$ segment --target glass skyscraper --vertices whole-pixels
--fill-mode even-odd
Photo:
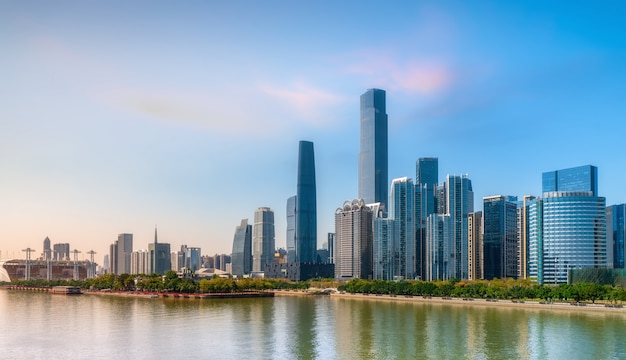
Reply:
[[[518,252],[517,219],[517,197],[497,195],[483,198],[484,209],[483,246],[483,278],[489,280],[496,278],[517,278],[518,274]]]
[[[607,253],[612,256],[607,256],[607,260],[609,263],[609,267],[617,268],[621,269],[625,268],[625,251],[626,223],[625,219],[626,213],[626,204],[620,204],[607,207]]]
[[[436,190],[438,182],[438,158],[419,158],[416,163],[415,203],[415,224],[416,228],[415,237],[415,265],[416,275],[423,280],[425,275],[426,228],[427,219],[429,215],[436,213],[437,208],[436,203]]]
[[[291,263],[296,262],[297,258],[296,253],[296,202],[297,196],[293,196],[289,198],[288,197],[286,210],[287,218],[286,243],[287,251],[287,262]]]
[[[379,217],[374,219],[374,243],[373,254],[374,262],[373,267],[374,275],[374,279],[381,280],[393,280],[393,273],[392,269],[393,261],[393,244],[395,236],[394,233],[395,229],[394,220],[392,219]]]
[[[295,236],[296,244],[296,262],[305,263],[314,263],[317,259],[317,229],[316,206],[316,190],[315,169],[314,150],[313,143],[308,141],[300,141],[299,146],[298,169],[296,204],[296,213],[295,217],[296,223]]]
[[[240,278],[250,273],[252,269],[252,226],[248,224],[248,219],[243,219],[240,225],[236,227],[233,243],[231,258],[231,274]]]
[[[264,272],[266,264],[274,262],[275,242],[274,211],[267,207],[260,207],[255,213],[253,231],[253,266],[252,271],[257,272]]]
[[[468,279],[468,249],[467,218],[468,214],[474,211],[474,195],[471,181],[467,175],[459,176],[454,176],[448,175],[445,182],[444,187],[445,214],[449,215],[452,228],[451,239],[448,240],[453,250],[452,252],[454,273],[454,277],[460,279]]]
[[[358,173],[358,197],[364,200],[366,204],[374,203],[378,202],[387,204],[388,198],[388,117],[386,113],[386,94],[384,90],[376,89],[370,89],[360,96],[360,147]]]
[[[568,270],[586,268],[602,268],[607,266],[606,231],[606,198],[597,196],[597,168],[590,165],[543,173],[543,198],[530,201],[528,218],[529,264],[529,277],[536,278],[539,283],[551,284],[566,283],[568,279]]]
[[[405,177],[392,180],[390,199],[389,197],[389,218],[393,219],[395,227],[393,241],[393,264],[392,271],[395,279],[414,279],[416,274],[415,271],[415,249],[414,196],[414,185],[412,179]]]

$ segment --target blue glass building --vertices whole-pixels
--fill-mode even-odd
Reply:
[[[296,202],[297,196],[291,196],[287,201],[286,211],[287,217],[286,244],[287,258],[287,262],[291,263],[296,262],[297,257],[296,254]]]
[[[274,211],[267,207],[261,207],[255,212],[252,243],[253,261],[252,272],[264,272],[267,264],[274,262],[275,242]]]
[[[426,157],[417,160],[416,165],[415,204],[415,224],[416,228],[415,237],[415,268],[417,277],[421,279],[425,279],[426,265],[425,259],[426,245],[426,225],[428,216],[435,213],[437,209],[436,202],[436,190],[438,182],[438,158]]]
[[[381,202],[386,204],[388,200],[388,119],[386,112],[386,94],[384,90],[376,89],[370,89],[360,96],[360,147],[358,173],[358,197],[363,199],[366,204]]]
[[[296,223],[295,233],[296,253],[296,262],[307,263],[314,263],[317,259],[317,229],[316,206],[316,192],[315,169],[314,150],[313,143],[308,141],[300,141],[299,145],[298,168],[296,206],[296,213],[295,217]]]
[[[405,177],[392,180],[390,199],[389,197],[389,218],[393,219],[395,228],[393,242],[393,275],[395,279],[415,279],[415,244],[414,203],[414,185],[412,179]]]
[[[468,235],[467,216],[474,211],[474,195],[471,181],[467,175],[457,176],[448,175],[443,186],[443,195],[441,201],[445,202],[444,213],[450,217],[452,231],[449,238],[446,239],[452,249],[452,259],[454,271],[454,277],[460,279],[468,279]]]
[[[625,268],[625,251],[626,223],[625,219],[626,211],[626,204],[607,206],[607,254],[608,252],[607,261],[609,262],[608,267],[618,268],[621,269]]]
[[[252,226],[248,224],[248,219],[243,219],[240,225],[236,227],[233,243],[231,258],[231,274],[240,278],[248,274],[252,271]]]
[[[566,283],[568,279],[568,271],[572,269],[591,268],[602,268],[607,266],[606,231],[606,198],[597,196],[597,168],[590,165],[543,173],[543,198],[529,201],[528,227],[528,270],[530,278],[536,278],[539,283],[552,284]]]
[[[393,219],[380,217],[374,219],[374,235],[373,262],[374,279],[381,280],[393,280],[393,273],[392,269],[393,265],[393,249],[395,224]]]
[[[431,214],[427,219],[427,238],[425,254],[425,265],[426,270],[424,276],[424,281],[445,280],[456,278],[454,244],[453,240],[454,228],[450,215],[442,214]]]
[[[517,197],[497,195],[483,198],[483,223],[483,249],[482,253],[483,257],[483,278],[488,280],[496,278],[517,278],[518,274],[518,258]]]

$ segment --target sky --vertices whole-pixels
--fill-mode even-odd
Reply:
[[[359,137],[359,96],[370,88],[386,89],[389,124],[389,179],[415,176],[415,161],[421,157],[439,157],[439,181],[449,174],[468,174],[473,184],[476,210],[481,210],[484,195],[541,195],[541,172],[589,164],[599,167],[599,195],[606,197],[608,205],[626,202],[626,141],[626,5],[619,2],[467,1],[213,1],[2,1],[0,5],[0,258],[24,257],[27,246],[40,256],[45,238],[81,251],[80,259],[93,249],[99,263],[119,233],[134,233],[134,250],[146,249],[158,227],[159,241],[170,243],[174,251],[183,244],[202,248],[202,254],[231,253],[234,230],[245,217],[252,221],[257,207],[272,207],[276,216],[276,247],[285,247],[286,199],[296,193],[298,141],[313,140],[315,148],[319,247],[334,228],[334,209],[357,196]]]

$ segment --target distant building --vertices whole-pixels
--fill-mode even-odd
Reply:
[[[253,231],[252,248],[253,246],[253,263],[252,270],[255,272],[263,272],[266,264],[274,262],[275,244],[274,212],[269,207],[260,207],[255,213]]]
[[[467,218],[468,228],[467,232],[468,234],[468,279],[473,280],[484,279],[483,252],[484,247],[483,244],[483,222],[482,211],[469,213]]]
[[[69,243],[59,243],[53,245],[53,260],[61,261],[64,260],[70,260],[70,247]]]
[[[148,250],[150,254],[150,274],[164,274],[171,270],[171,258],[170,243],[158,243],[157,232],[155,227],[155,233],[154,242],[147,245],[149,246]]]
[[[426,271],[424,281],[445,280],[451,279],[456,277],[455,265],[454,256],[455,258],[454,243],[454,228],[451,216],[444,214],[431,214],[427,220],[427,232],[425,257]]]
[[[377,280],[393,280],[393,247],[394,241],[395,223],[393,219],[379,217],[374,219],[374,230],[373,253],[373,277]]]
[[[529,244],[528,239],[529,233],[528,216],[529,214],[528,209],[530,201],[535,199],[535,197],[531,195],[525,195],[522,201],[518,202],[517,219],[518,251],[518,279],[526,279],[528,276],[528,260]]]
[[[607,265],[609,268],[624,269],[625,267],[626,249],[625,245],[626,233],[626,204],[607,206]]]
[[[483,198],[484,223],[483,234],[483,263],[484,271],[483,275],[484,279],[490,280],[496,278],[517,278],[518,274],[518,248],[517,201],[517,197],[497,195]]]
[[[392,256],[393,260],[392,269],[394,279],[414,279],[416,274],[415,271],[415,234],[414,211],[414,185],[412,179],[405,177],[392,180],[389,202],[389,218],[393,219],[395,228],[394,231]]]
[[[51,242],[49,238],[47,236],[44,240],[43,245],[43,252],[42,256],[43,260],[51,260],[52,258]]]
[[[341,280],[356,279],[372,279],[373,275],[373,241],[372,218],[372,211],[361,199],[345,202],[343,206],[337,209],[335,213],[335,278]]]
[[[329,263],[335,263],[335,254],[334,256],[335,250],[335,233],[328,233],[327,236],[327,249],[329,253]]]
[[[129,274],[150,274],[150,252],[147,250],[138,250],[131,253],[131,262]]]
[[[133,251],[133,235],[128,233],[118,234],[117,247],[117,255],[116,253],[117,265],[116,274],[131,274],[131,255]]]
[[[301,262],[312,263],[316,261],[317,239],[317,223],[316,190],[315,169],[314,150],[313,143],[308,141],[300,141],[299,145],[298,166],[296,206],[296,213],[295,217],[296,223],[296,261]]]
[[[181,249],[182,250],[184,246],[184,251],[182,251],[183,261],[183,267],[194,272],[200,269],[202,264],[201,261],[201,248],[197,247],[188,247],[185,245],[182,246]]]
[[[388,119],[386,111],[386,91],[379,89],[368,89],[360,98],[360,148],[358,170],[358,197],[367,204],[380,202],[386,204],[388,200]]]
[[[436,191],[438,183],[438,158],[430,157],[426,157],[417,159],[416,166],[415,197],[415,216],[414,218],[416,231],[415,234],[415,268],[416,274],[419,279],[424,279],[426,271],[426,227],[428,216],[437,212],[436,195]]]
[[[248,224],[248,219],[243,219],[240,225],[236,227],[235,233],[233,241],[231,266],[232,268],[232,275],[239,277],[242,277],[249,274],[252,270],[252,226]]]

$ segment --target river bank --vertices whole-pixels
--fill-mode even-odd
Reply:
[[[385,301],[442,305],[465,306],[490,307],[549,310],[564,311],[607,313],[620,314],[626,316],[626,309],[622,305],[602,304],[581,303],[555,302],[550,303],[534,301],[508,300],[475,299],[471,298],[436,297],[426,296],[392,295],[345,293],[338,292],[330,294],[331,298],[340,299],[350,299],[366,301]]]

